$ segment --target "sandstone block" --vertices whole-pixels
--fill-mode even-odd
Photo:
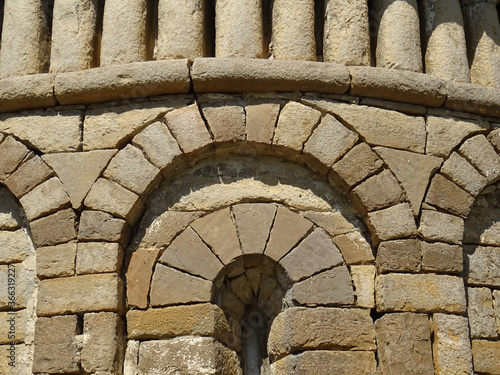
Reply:
[[[21,227],[23,220],[20,207],[17,200],[8,190],[8,189],[3,186],[0,189],[0,230],[8,230],[12,231],[17,229]],[[0,238],[0,244],[2,241]]]
[[[108,311],[119,312],[123,311],[124,305],[124,298],[123,284],[120,278],[115,274],[101,274],[97,275],[86,275],[63,278],[50,279],[42,280],[39,285],[38,294],[37,314],[41,316],[99,311]]]
[[[123,250],[119,243],[91,242],[79,242],[76,255],[76,274],[110,273],[114,272],[119,273],[121,268],[123,257]],[[94,261],[99,258],[99,262]]]
[[[424,239],[434,241],[441,241],[456,244],[461,244],[464,230],[464,220],[459,217],[431,210],[422,210],[419,232]]]
[[[72,209],[65,209],[49,216],[38,219],[32,222],[30,226],[34,242],[38,247],[47,246],[51,246],[70,241],[76,239],[75,221],[76,217]]]
[[[333,243],[339,248],[345,261],[347,265],[369,263],[374,260],[373,252],[371,247],[362,234],[356,231],[337,236],[332,239]]]
[[[370,106],[396,111],[412,115],[422,116],[427,113],[427,109],[424,105],[416,104],[409,104],[407,103],[394,101],[396,98],[389,100],[375,99],[367,97],[362,97],[360,100],[360,104]],[[424,78],[432,77],[425,75],[423,76],[417,73],[412,73],[386,69],[374,68],[368,68],[371,70],[382,73],[382,72],[401,77],[405,77],[407,75],[417,76],[419,78]],[[397,85],[392,89],[401,92],[404,88]],[[351,70],[356,71],[358,67],[352,67]],[[409,101],[408,97],[405,94],[405,100]]]
[[[387,314],[376,321],[375,327],[379,352],[379,370],[385,374],[433,374],[434,370],[431,343],[431,333],[429,320],[426,314],[402,313],[395,314]]]
[[[441,170],[442,174],[450,179],[459,186],[469,192],[472,196],[476,196],[485,187],[488,182],[488,180],[483,176],[465,159],[458,154],[454,152],[444,164]]]
[[[157,264],[153,276],[151,284],[150,301],[152,306],[161,306],[201,302],[211,302],[211,294],[212,283],[205,279],[181,272],[161,264]]]
[[[496,290],[493,291],[494,308],[496,317],[497,325],[497,331],[500,336],[500,291]]]
[[[408,203],[403,203],[381,210],[372,212],[368,214],[368,224],[371,229],[373,234],[377,239],[382,240],[398,239],[398,238],[415,235],[417,230],[410,206]]]
[[[0,351],[6,354],[0,358],[0,365],[2,369],[5,369],[5,375],[14,375],[25,374],[29,375],[33,370],[33,360],[32,362],[33,357],[30,345],[21,344],[19,345],[14,345],[14,350],[12,351],[11,345],[0,346]],[[16,367],[9,366],[10,360],[7,355],[9,354],[15,354],[16,359],[15,361]]]
[[[54,106],[57,104],[54,94],[54,87],[53,83],[55,76],[54,74],[45,73],[39,74],[20,76],[16,76],[2,79],[2,86],[0,89],[0,112],[11,112],[28,109],[37,108],[46,108]]]
[[[440,174],[436,174],[432,181],[426,197],[426,202],[441,208],[451,213],[465,218],[469,212],[474,200],[472,196],[452,182],[448,180]]]
[[[496,374],[500,373],[500,341],[473,340],[472,343],[472,349],[474,368],[475,371],[483,373]]]
[[[461,273],[463,270],[463,251],[461,246],[442,243],[439,242],[433,243],[422,242],[422,270],[439,273]]]
[[[266,144],[271,144],[280,109],[280,103],[269,103],[263,99],[262,102],[254,101],[249,101],[245,107],[246,117],[246,127],[247,141]]]
[[[35,348],[33,360],[33,371],[39,373],[76,373],[80,370],[77,358],[77,345],[76,336],[79,332],[78,325],[78,318],[75,314],[66,316],[59,316],[47,318],[42,317],[38,317],[36,324],[35,341]]]
[[[466,304],[464,284],[461,278],[453,276],[429,274],[394,274],[382,275],[378,276],[376,282],[376,292],[377,310],[386,312],[393,311],[432,312],[464,313],[466,308]]]
[[[406,240],[384,241],[381,242],[378,248],[376,262],[378,273],[397,272],[408,272],[415,273],[420,271],[421,267],[421,260],[422,256],[421,249],[421,244],[419,240],[413,239],[404,239]]]
[[[377,271],[375,266],[369,265],[358,265],[356,266],[351,266],[350,271],[354,288],[355,289],[356,301],[355,305],[358,307],[367,308],[375,308],[375,279]]]
[[[467,318],[461,316],[440,314],[433,314],[433,324],[434,339],[433,348],[435,373],[442,375],[453,373],[473,374],[472,363],[472,357]]]
[[[488,182],[494,181],[500,177],[500,157],[484,135],[477,135],[465,141],[458,151],[461,155],[465,157],[487,178]]]
[[[0,167],[0,180],[4,180],[12,174],[28,155],[30,151],[23,144],[16,140],[12,137],[8,136],[0,145],[0,154],[2,158],[2,164]]]
[[[36,252],[36,261],[37,259],[36,270],[39,279],[45,278],[65,276],[71,276],[75,274],[75,262],[77,245],[74,241],[69,243],[59,245],[38,248]]]
[[[0,231],[0,262],[5,263],[20,262],[24,260],[32,251],[32,245],[29,240],[28,234],[22,229],[14,231]]]
[[[497,222],[497,218],[500,210],[494,207],[481,207],[477,205],[474,205],[466,221],[464,233],[464,241],[468,243],[478,243],[487,245],[500,246],[500,223]]]
[[[144,205],[140,197],[134,193],[115,183],[103,178],[99,178],[91,189],[85,200],[85,205],[91,209],[101,210],[124,219],[130,224],[133,224],[139,217],[142,213]]]
[[[29,220],[33,220],[45,215],[50,214],[61,209],[68,207],[70,204],[70,200],[62,183],[57,177],[53,177],[35,188],[21,198],[20,201]]]
[[[127,293],[127,302],[129,307],[132,306],[144,309],[148,306],[148,297],[153,269],[159,253],[160,249],[138,249],[132,253],[131,258],[126,271]]]
[[[338,212],[326,212],[306,211],[304,214],[305,217],[313,222],[317,225],[321,227],[333,237],[338,235],[343,234],[350,232],[354,230],[354,226],[350,222],[345,219],[343,215]]]
[[[240,100],[224,100],[211,103],[202,104],[201,108],[203,115],[207,122],[211,132],[213,134],[215,142],[234,142],[240,140],[245,140],[245,112]]]
[[[469,271],[467,281],[469,285],[500,287],[500,248],[496,247],[486,247],[478,246],[471,249],[472,251],[467,250],[468,270]]]
[[[500,129],[495,129],[497,130],[493,130],[488,136],[488,139],[491,144],[495,147],[498,152],[500,152]]]
[[[12,304],[8,304],[14,302],[14,309],[16,310],[32,306],[33,296],[36,286],[34,281],[36,277],[34,268],[33,261],[26,261],[22,263],[15,263],[8,265],[0,265],[0,310],[11,310]],[[15,287],[15,293],[11,288],[13,283]],[[12,276],[15,272],[15,280],[13,280]]]
[[[341,349],[348,350],[366,350],[371,351],[376,349],[374,325],[367,309],[348,309],[319,307],[314,309],[302,307],[292,307],[279,314],[274,321],[268,339],[268,350],[270,355],[276,359],[303,350]]]
[[[233,206],[232,208],[235,219],[236,226],[241,246],[241,251],[244,253],[263,253],[265,248],[276,213],[277,209],[275,205],[269,204],[256,203],[254,204],[242,204]]]
[[[124,247],[128,242],[130,235],[130,228],[126,221],[115,217],[105,212],[85,210],[81,213],[79,228],[78,239],[85,241],[102,241],[117,242]]]
[[[54,172],[44,163],[40,157],[35,156],[24,163],[4,181],[6,185],[9,189],[18,199],[40,183],[52,176]]]
[[[31,332],[30,332],[30,317],[26,308],[22,310],[16,311],[0,312],[0,344],[5,345],[3,344],[19,343],[23,343]],[[15,339],[13,339],[12,335],[13,331],[15,335]],[[8,367],[3,367],[4,369]]]
[[[472,339],[496,339],[498,336],[494,309],[493,306],[493,298],[492,291],[487,288],[467,288],[468,304],[468,315],[469,319],[470,335]]]

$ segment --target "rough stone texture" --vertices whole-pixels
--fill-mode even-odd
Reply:
[[[343,259],[338,249],[331,241],[327,234],[321,228],[317,228],[308,236],[294,249],[284,257],[279,262],[290,279],[296,282],[315,274],[320,271],[325,270],[343,263]]]
[[[314,2],[310,0],[300,0],[292,5],[285,1],[281,0],[277,0],[273,6],[272,22],[273,38],[273,57],[279,60],[316,60],[316,51],[314,27]]]
[[[224,264],[228,264],[235,258],[242,254],[236,230],[236,226],[231,217],[231,213],[229,208],[225,208],[197,220],[190,225],[202,239],[209,245],[211,249]]]
[[[424,105],[416,104],[411,104],[402,102],[394,101],[397,98],[393,98],[390,100],[383,100],[371,98],[360,98],[360,104],[364,105],[377,107],[390,110],[397,111],[411,115],[422,116],[427,113],[427,109]],[[376,68],[375,71],[382,73],[388,73],[394,76],[394,75],[399,76],[399,71]],[[402,74],[403,77],[407,75],[416,76],[420,78],[423,77],[418,73],[406,72]],[[351,70],[355,71],[359,68],[353,67],[352,66]],[[405,94],[405,100],[409,100]],[[350,93],[354,94],[353,89]],[[427,78],[433,76],[424,76]],[[396,87],[399,89],[399,85],[397,85]],[[433,79],[437,81],[434,77]],[[424,85],[422,81],[422,85]]]
[[[241,245],[241,251],[244,253],[263,253],[264,251],[275,216],[277,208],[273,205],[265,204],[241,204],[232,207],[238,234]]]
[[[84,275],[65,278],[47,279],[40,282],[38,290],[38,296],[37,313],[39,316],[100,311],[110,311],[121,312],[124,307],[124,296],[122,280],[116,274],[102,274],[98,275]]]
[[[76,257],[76,274],[85,274],[108,273],[114,272],[119,273],[121,268],[123,256],[123,248],[117,243],[91,242],[79,242]],[[100,260],[96,263],[96,259]]]
[[[419,232],[423,239],[434,241],[440,241],[461,245],[464,231],[464,220],[459,217],[432,210],[422,210]]]
[[[30,226],[34,242],[38,247],[55,245],[76,239],[75,221],[76,217],[72,209],[66,209],[46,217],[41,218],[32,222]]]
[[[0,312],[0,345],[9,344],[12,342],[17,343],[21,343],[25,341],[29,334],[32,323],[27,309],[23,309],[15,312],[10,311],[8,312]],[[15,333],[15,338],[12,337],[12,331],[16,332]],[[7,367],[2,367],[3,370]]]
[[[70,200],[61,181],[56,177],[54,177],[36,187],[20,199],[20,202],[29,220],[33,220],[67,207],[70,205]]]
[[[130,234],[130,228],[126,221],[115,217],[105,212],[85,210],[81,214],[79,227],[78,238],[79,240],[88,241],[101,241],[118,242],[124,247],[128,242]]]
[[[473,203],[474,199],[471,195],[446,178],[439,174],[436,174],[432,180],[426,196],[425,202],[443,209],[453,214],[463,217],[467,216]]]
[[[488,180],[483,176],[464,158],[454,151],[443,165],[440,172],[446,177],[450,179],[462,188],[469,192],[472,196],[476,196],[487,184]]]
[[[478,135],[465,141],[458,151],[461,155],[465,157],[487,178],[488,182],[498,179],[500,176],[500,157],[488,141],[484,135]]]
[[[434,370],[431,343],[431,333],[429,320],[426,314],[404,313],[397,313],[395,314],[386,314],[375,322],[375,327],[378,347],[379,365],[379,371],[383,374],[417,374],[421,375],[434,374]]]
[[[339,248],[345,261],[347,265],[368,263],[373,262],[374,258],[371,246],[362,235],[362,234],[356,231],[342,235],[337,236],[332,239],[333,243]]]
[[[274,222],[266,248],[265,254],[274,260],[278,261],[285,255],[312,229],[313,225],[310,221],[304,218],[300,215],[289,210],[279,205]]]
[[[70,242],[70,243],[53,246],[39,248],[36,252],[36,261],[37,259],[36,269],[38,278],[58,277],[65,276],[71,276],[75,274],[75,262],[77,246],[75,242]]]
[[[148,296],[154,265],[159,255],[160,249],[138,249],[132,253],[130,261],[127,267],[126,275],[127,291],[127,302],[129,307],[137,307],[143,309],[148,306]]]
[[[23,220],[21,210],[17,201],[15,197],[4,187],[0,187],[0,230],[15,230],[21,227]]]
[[[40,157],[35,156],[24,163],[4,181],[6,185],[9,189],[18,199],[28,192],[33,188],[47,179],[52,176],[54,172],[44,163]]]
[[[139,354],[138,375],[159,374],[170,374],[183,373],[188,374],[241,375],[242,373],[237,354],[231,350],[225,347],[213,338],[208,338],[192,336],[186,336],[167,340],[150,341],[140,343]]]
[[[172,59],[202,57],[207,54],[207,41],[204,35],[205,25],[205,21],[204,16],[207,11],[204,0],[197,0],[193,2],[180,2],[173,0],[160,0],[158,6],[158,36],[156,56],[157,59]]]
[[[354,227],[341,213],[337,212],[322,212],[308,211],[303,214],[306,218],[312,221],[317,225],[321,227],[326,231],[332,236],[335,236],[353,231]]]
[[[461,273],[463,270],[463,251],[461,246],[442,243],[437,242],[433,243],[422,242],[422,270],[427,271],[441,273]]]
[[[319,111],[296,102],[288,102],[283,108],[280,114],[275,132],[273,144],[290,148],[296,151],[302,151],[303,146],[310,136],[313,129],[320,119],[321,114]]]
[[[170,266],[195,275],[200,276],[208,280],[214,280],[223,267],[223,265],[220,261],[205,244],[194,230],[189,227],[183,231],[180,235],[175,238],[168,248],[164,250],[163,254],[160,256],[159,261]]]
[[[378,248],[376,262],[378,273],[397,272],[410,272],[415,273],[420,271],[421,267],[421,260],[422,256],[421,249],[421,244],[419,240],[413,239],[408,239],[404,240],[386,241],[381,242]]]
[[[279,314],[274,320],[268,339],[268,352],[272,357],[277,358],[303,350],[328,350],[376,350],[374,325],[367,309],[349,309],[320,307],[316,308],[292,307]]]
[[[496,247],[486,247],[478,246],[471,249],[467,249],[468,271],[467,281],[469,285],[487,286],[500,287],[500,248]]]
[[[83,334],[85,338],[81,354],[81,364],[83,369],[89,373],[99,372],[120,373],[122,368],[125,348],[125,333],[123,321],[118,314],[110,312],[95,313],[85,314],[83,324]]]
[[[70,198],[72,206],[76,209],[81,208],[84,199],[94,183],[115,153],[117,152],[113,150],[94,150],[96,151],[68,153],[60,153],[44,155],[43,159],[57,174],[68,194]]]
[[[0,154],[2,157],[2,163],[0,166],[0,180],[6,179],[11,173],[15,171],[18,166],[22,163],[25,158],[29,154],[29,150],[21,143],[16,140],[12,137],[8,136],[0,145]]]
[[[495,319],[495,313],[493,307],[493,300],[492,291],[487,288],[467,288],[468,304],[468,315],[469,319],[470,335],[472,339],[498,339],[496,320]]]
[[[340,160],[333,165],[331,171],[335,184],[341,188],[344,192],[348,192],[351,188],[379,170],[384,164],[366,143],[361,143],[353,148]]]
[[[22,229],[14,231],[0,231],[0,263],[6,263],[19,262],[24,260],[29,254],[31,252],[32,246],[29,240],[28,234]]]
[[[401,184],[406,193],[414,214],[417,215],[420,210],[420,207],[428,186],[431,175],[441,166],[442,159],[428,155],[423,155],[415,153],[386,148],[378,147],[373,150],[384,160]]]
[[[435,372],[436,375],[454,374],[464,374],[466,375],[473,374],[472,363],[472,357],[467,318],[461,316],[440,314],[433,314],[433,326],[434,338],[433,349]]]
[[[237,3],[225,0],[221,0],[216,3],[215,14],[216,14],[215,21],[216,34],[215,45],[215,56],[223,58],[267,58],[267,53],[264,38],[262,6],[261,2],[257,0],[248,1],[241,3]]]
[[[58,316],[49,318],[39,317],[36,324],[35,343],[35,349],[33,361],[33,372],[40,373],[78,373],[79,367],[77,357],[77,345],[76,336],[78,333],[78,318],[75,314],[74,315]]]
[[[252,142],[268,144],[271,144],[274,135],[274,131],[277,121],[280,108],[279,103],[268,103],[264,100],[260,101],[256,100],[254,101],[249,101],[245,107],[246,117],[246,127],[247,141]]]
[[[201,105],[202,112],[214,137],[215,142],[234,142],[240,140],[245,140],[245,112],[240,100],[224,100],[213,103],[209,103]]]
[[[500,224],[497,220],[499,213],[499,209],[492,207],[479,207],[477,205],[473,206],[469,215],[465,223],[464,240],[467,243],[478,243],[487,245],[500,246]]]
[[[276,362],[271,365],[271,373],[277,375],[296,375],[300,374],[317,375],[328,375],[333,373],[337,375],[349,375],[353,374],[360,375],[373,375],[377,373],[377,365],[374,353],[362,351],[355,351],[351,352],[345,351],[307,351],[297,355],[290,355]]]
[[[15,309],[22,309],[28,307],[32,307],[33,294],[35,290],[36,286],[34,282],[35,278],[35,270],[34,259],[32,256],[29,260],[22,263],[16,263],[9,265],[0,265],[0,292],[0,311],[10,310],[9,302],[13,302],[9,298],[13,290],[8,287],[12,287],[12,275],[15,271],[15,288]]]
[[[376,282],[376,292],[377,310],[382,312],[395,311],[432,312],[464,313],[466,308],[465,291],[463,281],[460,277],[430,274],[420,274],[416,275],[408,274],[399,274],[393,273],[391,274],[378,276]]]
[[[360,266],[351,266],[350,269],[353,284],[355,289],[356,301],[356,306],[364,308],[375,308],[375,279],[377,271],[375,266],[369,265],[362,265]]]
[[[474,370],[478,372],[492,374],[500,374],[500,341],[473,340],[472,343],[472,352],[473,356]]]
[[[153,276],[151,284],[150,301],[152,306],[161,306],[190,303],[199,302],[211,302],[211,291],[212,283],[208,280],[184,273],[163,265],[157,263]]]
[[[307,306],[340,306],[353,304],[355,300],[355,295],[350,274],[346,266],[340,266],[320,273],[304,280],[294,284],[287,294],[286,299],[298,305]]]
[[[495,129],[497,130],[493,130],[488,136],[488,139],[491,144],[495,147],[498,152],[500,152],[500,129]]]
[[[135,222],[143,211],[144,205],[140,197],[132,192],[117,184],[100,177],[92,187],[84,202],[87,207],[91,209],[101,210],[107,212],[124,219],[131,224]]]
[[[376,240],[389,240],[414,235],[417,230],[410,206],[408,203],[402,203],[383,210],[372,212],[368,214],[368,224]]]

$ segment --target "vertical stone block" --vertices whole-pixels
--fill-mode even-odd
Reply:
[[[495,313],[493,307],[493,300],[492,291],[488,288],[468,288],[468,312],[470,331],[470,335],[472,339],[495,339],[498,337],[495,317]]]

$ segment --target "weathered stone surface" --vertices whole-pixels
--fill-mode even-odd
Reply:
[[[355,209],[359,212],[364,213],[382,209],[402,202],[405,198],[405,194],[393,174],[388,170],[384,170],[379,174],[370,178],[356,187],[349,193],[348,198]]]
[[[311,222],[300,215],[289,210],[279,205],[267,245],[265,252],[266,255],[275,260],[278,261],[285,255],[310,231],[313,226]]]
[[[424,271],[428,271],[440,273],[461,273],[463,270],[463,251],[461,246],[437,242],[434,243],[422,242],[422,268]]]
[[[319,308],[292,307],[279,314],[274,320],[268,339],[268,350],[270,355],[277,358],[303,350],[339,349],[348,350],[376,350],[374,325],[367,309],[349,309],[317,307]]]
[[[467,283],[471,285],[500,287],[500,247],[488,247],[478,246],[467,249],[468,269]]]
[[[124,305],[124,293],[122,280],[115,274],[101,274],[99,275],[84,275],[65,278],[47,279],[40,282],[38,290],[38,294],[37,315],[42,316],[61,314],[100,311],[110,311],[119,312],[123,311]]]
[[[324,229],[326,231],[332,236],[335,236],[353,231],[354,227],[341,213],[337,212],[324,212],[306,211],[304,214],[305,217]]]
[[[498,290],[493,290],[493,301],[494,309],[496,317],[497,327],[497,332],[500,336],[500,291]]]
[[[304,145],[304,152],[307,157],[309,155],[320,162],[319,171],[324,170],[324,174],[329,170],[327,169],[356,144],[358,138],[357,134],[348,129],[332,116],[326,115]]]
[[[35,275],[33,262],[23,263],[16,263],[8,265],[0,265],[0,309],[4,311],[10,309],[12,305],[8,304],[13,301],[8,297],[11,297],[13,292],[11,288],[9,291],[9,281],[12,285],[12,274],[15,273],[15,300],[14,309],[21,309],[27,307],[32,299],[32,294],[35,287],[34,278],[35,280]]]
[[[85,151],[106,148],[121,148],[137,133],[143,128],[164,115],[171,109],[168,102],[164,103],[152,102],[154,103],[144,103],[92,109],[87,110],[85,116],[83,136],[83,147]]]
[[[284,257],[279,262],[290,279],[296,282],[315,274],[320,271],[325,270],[343,263],[343,259],[337,247],[332,242],[326,233],[321,228],[317,228],[308,236],[294,249]]]
[[[194,230],[189,227],[176,237],[167,249],[165,249],[159,260],[161,262],[173,267],[195,275],[200,276],[208,280],[214,280],[224,265],[220,261],[205,244]]]
[[[355,289],[356,301],[355,305],[358,307],[367,308],[375,308],[375,279],[377,271],[375,266],[371,265],[359,265],[357,266],[351,266],[350,271],[354,288]]]
[[[126,221],[115,217],[105,212],[85,210],[81,214],[79,227],[78,238],[79,240],[88,241],[102,241],[117,242],[124,246],[127,244],[130,236],[130,228]]]
[[[332,166],[331,173],[335,182],[344,192],[348,192],[351,188],[371,175],[377,172],[383,165],[383,163],[367,144],[363,142],[352,149],[340,160]]]
[[[346,266],[340,266],[320,273],[304,280],[294,284],[285,297],[294,304],[305,306],[340,306],[353,304],[355,300],[355,295],[350,274]]]
[[[393,101],[399,98],[393,98],[390,100],[384,100],[367,97],[362,97],[360,100],[360,104],[370,106],[401,112],[411,115],[422,116],[427,114],[427,109],[424,105],[416,104],[411,104],[403,102]],[[421,84],[425,87],[424,80],[432,76],[423,76],[417,73],[405,72],[394,70],[375,68],[374,71],[382,73],[388,73],[393,76],[395,75],[398,77],[402,78],[406,76],[411,76],[418,77]],[[398,84],[393,87],[395,92],[401,92],[402,85]],[[412,102],[405,93],[398,99]],[[360,69],[367,70],[359,67],[350,67],[351,72],[353,71],[357,72]],[[354,94],[354,90],[352,90],[350,94]],[[431,79],[438,81],[435,77]],[[408,90],[409,86],[404,88]],[[370,72],[373,68],[369,68]],[[354,88],[354,80],[352,84]],[[422,80],[419,78],[425,78]],[[425,97],[422,94],[421,97]]]
[[[314,127],[320,119],[321,113],[312,108],[293,101],[286,104],[281,111],[275,132],[273,144],[279,146],[283,146],[299,152],[302,151],[303,145],[310,136]]]
[[[6,185],[9,189],[18,199],[36,186],[52,176],[54,172],[44,163],[40,157],[35,156],[24,163],[4,181]]]
[[[500,210],[493,207],[483,207],[473,206],[470,213],[465,222],[464,239],[465,243],[478,243],[487,245],[500,246],[500,224],[497,220]]]
[[[161,264],[157,264],[153,276],[151,284],[150,301],[152,306],[161,306],[200,302],[211,302],[211,291],[212,283],[208,280],[181,272]]]
[[[280,109],[280,103],[269,103],[263,100],[262,102],[256,101],[249,101],[245,107],[246,117],[246,127],[247,141],[252,142],[268,144],[271,144]]]
[[[339,248],[345,261],[347,265],[369,263],[373,261],[374,259],[373,253],[371,247],[362,234],[356,231],[345,234],[337,236],[332,239],[333,243]]]
[[[67,242],[76,239],[75,221],[76,217],[72,209],[66,209],[46,217],[41,218],[32,222],[30,226],[34,242],[38,247],[55,245]]]
[[[242,254],[238,238],[236,231],[236,227],[231,217],[231,213],[229,208],[225,208],[197,220],[190,225],[202,239],[209,245],[211,249],[225,265],[229,263],[235,258]]]
[[[27,309],[23,309],[15,312],[10,311],[4,312],[0,312],[0,344],[20,343],[24,342],[30,333],[32,323]],[[11,337],[14,333],[15,338]],[[7,367],[1,367],[4,369]]]
[[[386,241],[381,242],[378,248],[376,260],[377,269],[379,273],[395,272],[411,272],[415,273],[420,271],[421,267],[421,258],[422,258],[420,241],[415,239],[408,239],[404,240]]]
[[[3,186],[0,189],[0,230],[14,230],[20,228],[22,225],[23,218],[22,220],[21,208],[18,203],[17,199]]]
[[[38,317],[36,324],[35,341],[35,348],[33,362],[33,371],[39,373],[78,373],[79,367],[77,356],[77,345],[76,336],[78,333],[78,318],[75,314],[74,315],[58,316],[48,318],[42,317]]]
[[[376,282],[376,294],[377,310],[382,312],[395,311],[432,312],[464,313],[466,308],[465,291],[463,281],[460,277],[430,274],[399,274],[393,273],[391,274],[378,276]]]
[[[444,157],[447,157],[460,142],[468,136],[477,132],[485,131],[489,126],[487,122],[483,120],[462,119],[450,117],[427,116],[427,128],[428,134],[426,150],[428,154]]]
[[[472,352],[473,356],[474,370],[478,372],[492,374],[496,374],[500,373],[500,341],[472,340]]]
[[[463,217],[467,216],[473,203],[474,199],[471,195],[446,178],[439,174],[436,174],[432,180],[431,184],[426,196],[426,203],[439,207],[453,214]]]
[[[70,200],[61,181],[57,177],[53,177],[35,188],[21,198],[20,201],[29,220],[33,220],[67,207],[70,205]]]
[[[36,258],[37,262],[36,267],[37,275],[40,279],[50,277],[71,276],[75,274],[75,262],[77,245],[75,241],[70,243],[53,246],[39,248],[36,252]]]
[[[83,334],[85,338],[81,354],[81,360],[82,368],[87,372],[92,373],[102,371],[102,372],[117,373],[121,372],[125,348],[125,333],[123,321],[118,314],[111,312],[101,312],[85,314],[83,324]]]
[[[76,257],[76,274],[83,274],[108,273],[114,272],[119,273],[121,268],[123,257],[123,248],[117,243],[93,242],[80,242],[78,245]],[[97,258],[99,261],[95,262]]]
[[[454,151],[443,165],[440,172],[462,188],[469,192],[472,196],[476,196],[487,184],[488,180],[483,176],[464,158]]]
[[[379,360],[379,369],[382,374],[415,374],[425,375],[434,373],[433,361],[431,343],[431,333],[429,320],[426,314],[402,313],[395,314],[386,314],[375,322],[375,327],[377,339]]]
[[[0,112],[11,112],[35,108],[45,108],[55,106],[57,103],[54,96],[53,83],[55,76],[54,74],[44,73],[32,75],[16,76],[2,79],[2,84],[0,90]]]
[[[451,215],[436,211],[430,210],[422,210],[421,219],[419,230],[419,234],[425,239],[433,241],[439,241],[457,244],[461,244],[464,230],[464,220],[457,216]]]
[[[28,256],[32,250],[32,246],[29,240],[28,234],[22,229],[14,231],[0,231],[0,263],[6,263],[19,262],[24,260]]]
[[[493,130],[488,136],[488,139],[491,144],[496,148],[497,152],[500,152],[500,129],[495,129],[497,130]]]
[[[236,226],[241,246],[241,251],[244,253],[263,253],[264,251],[275,216],[277,210],[276,205],[256,203],[254,204],[242,204],[233,206],[232,209],[235,219]]]
[[[92,209],[101,210],[107,212],[124,219],[132,225],[142,213],[144,205],[140,197],[134,193],[115,183],[100,177],[92,187],[84,202],[86,206]]]
[[[64,186],[70,198],[72,206],[76,209],[81,208],[84,199],[87,194],[111,158],[117,152],[114,150],[96,150],[87,152],[60,153],[44,155],[43,159],[57,174]]]
[[[80,130],[82,122],[81,111],[77,110],[47,111],[44,110],[24,112],[23,116],[8,114],[0,115],[0,130],[32,145],[39,150],[45,153],[76,151],[80,144]]]
[[[149,341],[140,343],[139,354],[138,375],[144,375],[158,373],[172,373],[228,375],[241,375],[242,373],[237,354],[231,350],[222,345],[213,338],[208,338],[192,336],[186,336],[167,340]]]
[[[433,314],[433,329],[434,335],[433,352],[434,358],[435,374],[443,375],[448,374],[473,374],[471,348],[467,318],[461,316],[440,314]]]
[[[148,306],[148,295],[150,287],[151,279],[153,272],[153,268],[158,256],[160,249],[138,249],[132,253],[130,262],[129,262],[126,273],[127,291],[127,302],[129,307],[137,307],[143,309]]]
[[[417,230],[410,206],[408,203],[402,203],[382,210],[368,213],[368,224],[375,238],[379,240],[386,240],[395,239],[408,236],[415,235]]]
[[[469,319],[470,335],[472,339],[496,339],[498,336],[494,309],[493,308],[493,300],[492,291],[487,288],[467,288],[468,304],[468,315]]]
[[[362,351],[307,351],[297,355],[290,355],[276,362],[271,365],[271,373],[277,375],[296,375],[300,374],[317,375],[328,375],[333,373],[340,375],[349,375],[353,374],[362,375],[372,375],[376,374],[377,365],[374,353]]]
[[[477,135],[465,141],[458,151],[461,155],[465,157],[487,178],[488,182],[498,179],[500,176],[500,157],[488,141],[484,135]]]
[[[14,345],[12,349],[11,345],[0,346],[0,351],[6,354],[0,358],[0,365],[2,369],[5,369],[5,375],[31,375],[32,371],[33,358],[32,349],[31,345],[20,344],[18,345]],[[15,367],[9,366],[11,359],[7,356],[10,354],[15,354]]]
[[[224,100],[211,103],[202,104],[201,108],[202,112],[214,137],[215,142],[234,142],[240,140],[245,140],[245,113],[241,100]]]
[[[2,158],[2,163],[0,166],[0,180],[5,180],[20,165],[30,152],[22,143],[16,140],[12,137],[8,136],[0,145],[0,154]]]
[[[374,150],[385,162],[389,167],[401,184],[406,193],[414,214],[417,215],[420,210],[420,207],[430,180],[431,175],[441,166],[442,159],[428,155],[423,155],[415,153],[387,148],[377,147]]]
[[[135,340],[128,340],[125,354],[124,359],[123,369],[123,373],[127,375],[132,374],[136,374],[138,370],[139,348],[140,342]]]

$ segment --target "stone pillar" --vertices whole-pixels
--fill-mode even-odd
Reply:
[[[243,1],[223,0],[216,0],[215,21],[216,28],[215,57],[229,57],[258,58],[267,57],[267,53],[264,42],[262,4],[261,0],[247,0]]]
[[[50,69],[51,72],[62,72],[84,70],[95,66],[95,61],[94,54],[96,34],[97,4],[97,0],[56,0],[54,4]]]
[[[5,0],[4,7],[4,14],[2,36],[2,48],[0,52],[0,76],[3,78],[11,76],[41,73],[48,70],[49,58],[49,34],[47,18],[48,16],[47,12],[44,8],[41,0]]]
[[[158,13],[158,26],[157,59],[193,58],[207,56],[208,52],[207,38],[205,27],[205,0],[192,0],[188,1],[170,0],[159,0]]]
[[[451,80],[459,82],[470,82],[470,77],[462,15],[459,0],[422,0],[422,9],[425,21],[424,37],[425,53],[425,69],[426,73],[433,74],[445,80]]]
[[[376,66],[391,69],[398,69],[417,72],[422,72],[422,60],[420,42],[420,30],[417,3],[417,0],[375,0],[377,19],[379,23],[378,28],[376,55]]]
[[[338,0],[326,0],[325,30],[323,47],[324,49],[323,53],[325,61],[349,65],[361,65],[370,66],[371,62],[370,49],[369,24],[367,0],[356,0],[352,1]]]
[[[147,8],[147,0],[106,0],[104,10],[102,39],[101,46],[101,66],[107,65],[143,61],[147,59],[147,41],[146,30]]]
[[[462,5],[469,57],[471,82],[487,86],[500,87],[500,28],[497,10],[496,9],[496,0],[481,0],[483,1],[461,0]]]
[[[316,60],[315,32],[314,27],[315,20],[314,7],[314,0],[275,0],[272,12],[272,34],[273,52],[274,58],[282,60]]]

